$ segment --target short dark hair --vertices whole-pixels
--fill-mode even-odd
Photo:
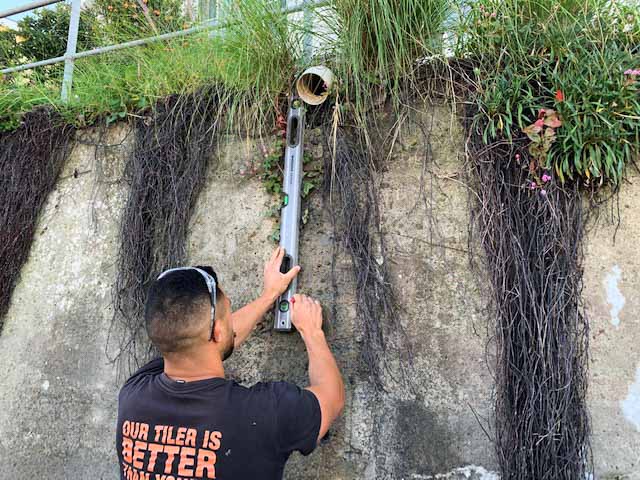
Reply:
[[[205,280],[197,270],[179,270],[170,273],[158,280],[154,281],[149,290],[145,307],[145,324],[148,335],[153,344],[164,354],[185,351],[192,345],[197,337],[197,331],[205,325],[202,320],[202,312],[210,313],[211,299]],[[209,266],[196,266],[198,268],[217,278],[214,270]],[[216,292],[218,301],[221,297],[221,291],[216,283]],[[208,320],[206,326],[211,325]]]

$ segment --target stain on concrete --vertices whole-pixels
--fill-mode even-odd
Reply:
[[[624,417],[632,424],[633,424],[638,432],[640,432],[640,364],[636,371],[635,381],[629,386],[628,393],[625,399],[621,402],[621,406]]]
[[[605,276],[605,286],[607,294],[607,301],[611,307],[610,312],[611,320],[611,324],[617,327],[620,325],[620,319],[619,315],[625,304],[625,299],[620,290],[618,285],[622,277],[622,273],[621,269],[618,265],[614,265],[609,273]]]
[[[640,175],[632,169],[626,173],[625,186],[620,195],[620,210],[611,215],[600,215],[589,228],[585,243],[584,276],[584,295],[590,327],[590,354],[588,404],[591,417],[592,445],[595,470],[594,479],[611,479],[640,480],[640,432],[624,415],[621,404],[629,395],[629,386],[635,382],[640,354],[640,296],[634,293],[640,291],[640,257],[637,253],[640,234]],[[617,287],[625,297],[624,309],[617,314],[621,322],[617,328],[612,325],[611,309],[613,305],[607,298],[606,278],[609,273],[614,279],[618,276],[613,267],[618,266],[620,270],[620,278],[617,282]]]
[[[432,475],[438,472],[447,471],[461,463],[453,444],[455,437],[444,424],[436,413],[431,411],[418,401],[399,401],[397,405],[395,438],[397,442],[398,465],[396,473],[396,478],[408,477],[413,474],[422,475]]]

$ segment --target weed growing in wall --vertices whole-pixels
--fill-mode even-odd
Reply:
[[[240,175],[247,178],[256,177],[260,179],[266,191],[271,195],[272,201],[266,212],[266,216],[277,219],[274,229],[268,239],[277,243],[280,239],[280,228],[279,221],[283,199],[284,155],[286,143],[284,135],[286,125],[283,120],[277,124],[277,134],[269,144],[261,143],[257,160],[253,158],[248,160],[239,170]],[[321,187],[323,176],[323,161],[321,155],[318,159],[309,151],[303,151],[303,174],[301,195],[303,199],[301,220],[302,226],[309,222],[309,209],[306,201],[311,193]]]

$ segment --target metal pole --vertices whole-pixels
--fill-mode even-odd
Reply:
[[[303,44],[303,55],[304,61],[308,63],[311,59],[312,55],[312,37],[311,33],[312,25],[312,13],[309,0],[303,0],[303,23],[304,27]]]
[[[65,0],[40,0],[35,2],[34,2],[10,9],[0,12],[0,18],[4,18],[13,15],[45,6],[52,4],[59,3]]]
[[[77,40],[79,27],[81,0],[72,0],[72,7],[68,34],[67,47],[65,57],[65,64],[61,97],[63,102],[68,102],[71,94],[72,83],[74,67],[74,55],[76,54]]]
[[[219,24],[214,19],[201,25],[183,30],[127,42],[98,48],[73,54],[41,61],[0,70],[2,74],[12,73],[41,66],[59,63],[66,60],[67,58],[74,59],[82,58],[132,47],[144,45],[150,43],[187,35],[201,31],[211,29],[217,29],[224,28],[232,23]],[[329,4],[331,0],[319,0],[317,1],[310,1],[307,6],[313,8],[323,7]],[[305,6],[301,5],[296,7],[286,9],[282,14],[289,14],[303,11]]]

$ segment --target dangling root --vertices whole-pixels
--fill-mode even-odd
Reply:
[[[329,196],[337,238],[351,257],[356,288],[357,314],[363,328],[362,361],[371,380],[378,389],[383,389],[383,369],[389,371],[385,357],[392,332],[400,332],[396,299],[392,287],[385,257],[384,243],[381,232],[374,166],[369,157],[363,140],[341,126],[328,132],[328,148],[334,153],[325,166],[325,196]]]
[[[20,271],[28,257],[40,213],[49,194],[53,189],[64,164],[75,130],[46,108],[38,108],[24,115],[21,125],[15,131],[0,134],[0,330],[9,307],[11,295],[19,277]]]
[[[186,95],[174,95],[161,100],[150,117],[137,121],[135,148],[126,167],[125,176],[130,186],[129,195],[121,223],[117,278],[113,291],[114,315],[110,331],[110,341],[107,348],[116,350],[109,356],[118,363],[119,374],[127,374],[147,360],[152,351],[145,332],[143,315],[147,289],[159,273],[166,268],[183,264],[186,258],[186,243],[189,220],[203,184],[218,132],[219,98],[215,88],[211,87]],[[115,334],[115,348],[111,343]]]
[[[581,194],[577,185],[563,185],[553,179],[544,185],[544,193],[527,182],[528,172],[515,158],[518,152],[523,165],[529,165],[525,147],[504,142],[483,146],[480,133],[468,124],[468,150],[471,163],[471,174],[478,198],[476,221],[485,255],[496,318],[496,380],[495,443],[503,480],[572,480],[586,478],[591,469],[590,430],[586,401],[588,354],[588,323],[581,300],[582,280],[583,240],[585,221]]]

